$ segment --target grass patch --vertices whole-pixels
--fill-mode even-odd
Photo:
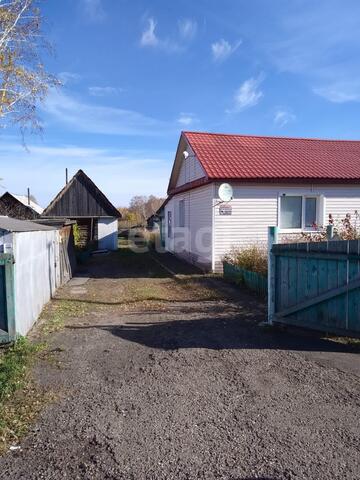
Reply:
[[[11,347],[2,349],[0,353],[0,453],[4,452],[10,445],[18,442],[20,437],[28,431],[29,426],[38,413],[45,400],[46,395],[35,388],[29,372],[32,365],[38,353],[43,350],[44,346],[39,344],[33,344],[28,339],[20,337]]]
[[[27,368],[37,352],[44,347],[30,343],[26,338],[21,337],[9,348],[5,350],[0,357],[0,402],[4,401],[7,398],[14,392],[23,386],[23,383],[26,376]]]
[[[76,317],[77,318],[84,316],[90,307],[92,307],[81,301],[62,299],[53,299],[44,309],[40,317],[38,332],[42,335],[46,336],[52,333],[62,330],[67,319]]]

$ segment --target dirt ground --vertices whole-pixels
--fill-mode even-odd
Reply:
[[[265,307],[257,298],[219,281],[207,278],[168,255],[132,254],[123,250],[117,253],[92,259],[80,275],[61,290],[45,310],[42,321],[33,333],[33,337],[46,337],[52,351],[50,359],[41,360],[35,370],[36,381],[54,391],[57,398],[45,408],[19,450],[8,453],[0,459],[0,479],[105,479],[152,480],[175,479],[270,480],[301,479],[360,479],[360,378],[359,355],[348,346],[296,332],[284,332],[257,326],[265,317]],[[174,277],[158,263],[158,259],[179,276]]]

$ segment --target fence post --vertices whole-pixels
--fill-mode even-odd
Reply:
[[[327,226],[326,230],[327,236],[327,240],[329,241],[333,239],[334,235],[334,225],[330,224],[328,225]]]
[[[269,226],[268,229],[268,324],[272,326],[275,309],[275,257],[271,250],[274,244],[278,243],[278,233],[279,229],[275,226]]]

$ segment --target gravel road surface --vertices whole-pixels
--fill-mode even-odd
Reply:
[[[168,255],[136,255],[123,250],[118,253],[93,259],[82,273],[83,280],[75,280],[60,290],[48,309],[48,316],[63,314],[64,326],[47,337],[52,353],[52,361],[42,359],[34,371],[37,382],[55,392],[56,398],[43,411],[18,451],[10,452],[0,459],[0,479],[78,479],[177,480],[204,479],[241,480],[360,479],[360,378],[359,355],[345,345],[296,332],[276,331],[257,326],[265,317],[265,307],[257,298],[216,280],[207,278]],[[158,263],[158,259],[179,276],[174,277]]]

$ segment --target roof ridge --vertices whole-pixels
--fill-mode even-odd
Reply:
[[[312,141],[330,142],[349,143],[360,143],[360,138],[359,140],[345,139],[318,138],[319,137],[295,137],[283,136],[263,135],[247,134],[225,133],[210,132],[200,131],[188,131],[181,131],[185,136],[188,134],[192,134],[214,136],[236,137],[247,138],[260,138],[271,139],[290,140],[299,141],[297,140]]]
[[[102,207],[108,214],[111,210],[112,216],[118,216],[120,215],[116,208],[105,195],[97,186],[91,178],[81,169],[79,169],[68,182],[62,188],[49,204],[44,210],[42,216],[46,217],[51,210],[56,204],[66,193],[78,178],[79,182],[82,177],[87,184],[85,187],[89,190],[90,186],[100,198],[102,202]]]

